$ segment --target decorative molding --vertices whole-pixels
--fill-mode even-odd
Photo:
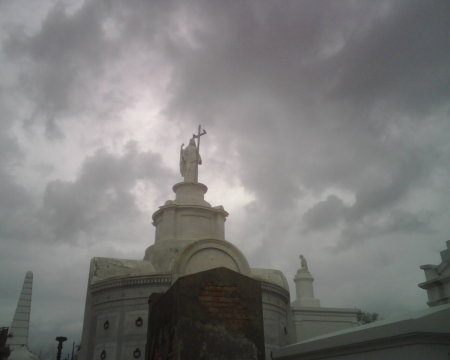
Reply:
[[[135,320],[135,324],[137,327],[141,327],[143,324],[143,320],[141,316],[140,316]]]
[[[158,274],[156,275],[152,275],[138,276],[122,278],[109,279],[95,283],[89,287],[92,293],[112,288],[123,288],[143,286],[152,285],[170,285],[172,281],[172,274]]]
[[[265,292],[270,293],[276,296],[281,298],[281,299],[284,303],[289,304],[290,300],[290,296],[289,292],[285,289],[275,284],[259,279],[254,279],[257,280],[261,282],[261,288],[263,293]]]
[[[231,269],[249,277],[251,274],[250,268],[245,257],[235,245],[225,240],[211,238],[209,239],[203,239],[190,243],[181,249],[177,257],[174,262],[173,272],[177,277],[190,274],[187,270],[193,259],[197,259],[203,251],[215,251],[219,254],[223,254],[225,258],[235,265],[236,269]],[[206,263],[203,269],[200,265],[195,272],[211,269],[210,264]],[[225,264],[220,264],[218,263],[216,267],[225,266]]]

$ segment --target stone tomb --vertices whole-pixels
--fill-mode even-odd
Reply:
[[[226,268],[217,268],[182,277],[164,294],[153,294],[149,301],[150,309],[149,313],[147,351],[146,360],[172,359],[189,360],[194,359],[217,360],[221,359],[225,360],[264,360],[264,341],[263,320],[260,282]]]

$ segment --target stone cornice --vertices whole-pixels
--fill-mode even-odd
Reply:
[[[300,307],[293,305],[292,306],[292,310],[294,313],[297,312],[304,314],[316,315],[320,315],[327,314],[325,315],[343,316],[347,316],[350,314],[356,314],[362,310],[355,308],[340,308],[318,307]]]
[[[129,276],[121,278],[114,278],[101,281],[94,284],[90,285],[90,289],[92,293],[97,292],[103,290],[114,288],[126,288],[139,286],[153,285],[151,286],[160,285],[170,285],[172,281],[172,277],[171,274],[152,274],[154,275],[134,276]]]
[[[434,286],[437,286],[446,283],[450,282],[450,275],[446,275],[448,276],[439,276],[433,279],[431,279],[425,282],[418,284],[419,287],[423,289],[428,289]]]
[[[153,213],[152,217],[153,223],[156,219],[164,210],[172,208],[181,209],[197,209],[206,210],[213,213],[218,213],[226,217],[230,214],[221,207],[222,206],[213,207],[198,205],[177,204],[174,202],[171,203],[166,205],[160,206],[158,210]]]

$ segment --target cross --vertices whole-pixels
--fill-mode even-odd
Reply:
[[[198,127],[198,134],[193,134],[193,138],[195,139],[196,138],[198,139],[197,150],[197,154],[199,154],[200,144],[200,140],[201,136],[205,135],[206,134],[206,130],[204,128],[202,131],[201,126],[200,124]]]

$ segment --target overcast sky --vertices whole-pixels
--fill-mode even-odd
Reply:
[[[416,286],[425,279],[419,265],[440,262],[439,254],[450,235],[450,119],[450,5],[447,0],[273,1],[266,0],[164,1],[150,0],[58,1],[0,0],[0,290],[0,325],[9,327],[26,270],[35,272],[30,341],[33,350],[55,343],[54,336],[64,335],[77,342],[80,338],[89,261],[94,256],[140,259],[154,238],[151,214],[173,195],[171,186],[182,179],[178,172],[179,150],[201,123],[209,133],[202,138],[200,180],[210,188],[205,198],[214,205],[223,205],[230,215],[226,223],[226,238],[242,250],[253,267],[280,268],[291,283],[299,264],[298,254],[305,254],[315,281],[316,294],[324,306],[359,308],[380,313],[384,318],[426,307],[426,292]]]

